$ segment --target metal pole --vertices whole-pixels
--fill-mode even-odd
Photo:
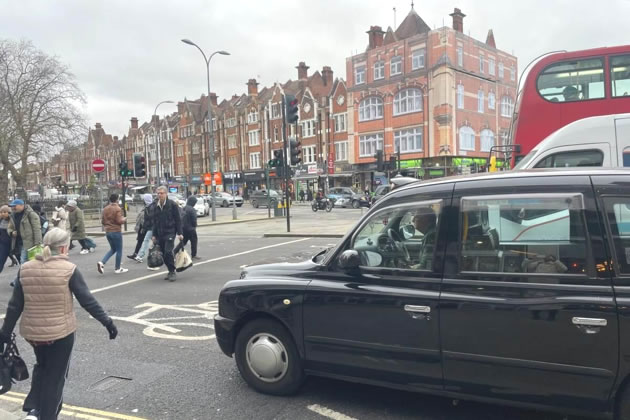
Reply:
[[[235,174],[234,172],[230,175],[232,175],[232,186],[233,206],[232,212],[233,218],[233,220],[237,220],[236,200],[235,189],[235,184],[234,177],[235,179]]]
[[[102,220],[103,206],[102,186],[102,180],[100,172],[98,175],[99,177],[99,200],[100,204],[99,215],[99,220]],[[101,223],[101,230],[104,231],[104,227]]]
[[[287,148],[288,128],[286,122],[286,99],[283,93],[282,102],[283,126],[284,141],[283,144],[284,169],[285,189],[285,205],[287,224],[287,232],[290,232],[290,219],[289,196],[289,182],[290,176],[289,172],[290,168],[288,160],[289,157],[287,152]]]
[[[206,60],[207,78],[208,102],[208,120],[209,158],[210,160],[209,167],[211,179],[211,196],[214,197],[216,190],[216,184],[214,176],[214,162],[215,158],[214,149],[214,139],[212,121],[212,105],[210,93],[210,61],[214,53]],[[216,208],[214,199],[211,199],[211,205],[212,221],[216,221]],[[233,208],[233,217],[236,218],[235,215],[236,210]],[[205,60],[205,53],[204,58]]]

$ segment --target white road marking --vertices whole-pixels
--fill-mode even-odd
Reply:
[[[197,266],[234,257],[248,254],[263,250],[281,246],[299,242],[311,239],[312,238],[302,238],[295,240],[266,246],[245,251],[211,259],[196,263],[193,265],[192,269]],[[91,290],[91,293],[97,293],[119,287],[124,286],[166,274],[165,270],[133,279],[97,289]]]
[[[343,414],[318,404],[314,404],[307,406],[307,410],[308,409],[322,416],[335,420],[358,420],[354,418]]]

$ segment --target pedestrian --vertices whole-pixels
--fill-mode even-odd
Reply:
[[[176,276],[173,251],[175,236],[181,241],[183,240],[182,227],[178,205],[167,197],[167,187],[161,186],[157,188],[158,200],[151,205],[152,209],[152,236],[153,242],[158,244],[163,255],[164,262],[168,269],[169,273],[165,279],[172,282],[176,281]]]
[[[300,190],[299,194],[300,202],[302,203],[304,202],[305,194],[304,190]]]
[[[65,209],[65,205],[63,201],[60,201],[55,208],[54,212],[53,212],[51,220],[54,227],[58,227],[62,229],[67,229],[67,213]]]
[[[43,253],[35,259],[23,264],[11,296],[0,333],[0,350],[11,341],[11,336],[17,322],[20,318],[20,334],[33,347],[36,360],[32,374],[31,388],[23,404],[23,411],[28,412],[27,420],[56,420],[62,408],[62,398],[77,327],[77,322],[73,307],[73,295],[86,311],[106,328],[110,339],[115,339],[118,333],[116,326],[90,292],[78,268],[68,260],[70,233],[62,228],[53,228],[45,235]]]
[[[75,200],[71,200],[66,204],[67,216],[70,225],[71,237],[70,246],[72,249],[72,241],[77,240],[81,246],[80,254],[84,255],[94,251],[94,245],[90,239],[88,238],[85,230],[84,215],[83,211],[77,206],[77,202]]]
[[[308,202],[312,202],[313,200],[313,193],[311,189],[309,188],[307,192],[307,200]]]
[[[3,205],[0,209],[0,273],[2,272],[5,264],[11,253],[11,238],[8,232],[8,227],[10,219],[10,209],[8,205]]]
[[[119,195],[114,193],[109,196],[109,204],[104,208],[102,216],[102,223],[105,229],[106,234],[106,238],[110,246],[110,250],[105,255],[102,260],[97,262],[97,269],[99,273],[104,274],[104,267],[110,257],[116,254],[114,274],[122,274],[129,270],[122,267],[121,262],[123,250],[123,240],[121,231],[121,227],[125,222],[126,218],[123,215],[122,209],[119,207],[118,202]]]
[[[179,250],[184,249],[190,239],[191,245],[191,256],[193,260],[200,260],[201,258],[197,256],[197,249],[198,239],[196,230],[197,226],[197,215],[194,206],[198,199],[194,196],[189,198],[184,209],[184,215],[182,219],[183,240],[179,242],[174,251],[175,256]]]
[[[27,261],[27,251],[36,245],[42,245],[41,222],[38,214],[34,212],[30,206],[25,204],[23,200],[19,199],[15,199],[9,205],[13,209],[7,231],[12,238],[14,249],[19,249],[19,262],[23,264]]]
[[[32,206],[33,211],[39,216],[40,220],[40,224],[42,237],[44,236],[48,229],[49,225],[49,223],[47,219],[45,211],[42,210],[41,205],[40,203],[34,203]]]
[[[135,230],[137,233],[137,240],[135,249],[133,254],[127,256],[128,258],[136,260],[138,263],[142,263],[150,242],[152,237],[151,224],[151,217],[149,213],[149,209],[153,201],[152,195],[147,193],[143,195],[143,199],[145,206],[143,210],[137,215]]]

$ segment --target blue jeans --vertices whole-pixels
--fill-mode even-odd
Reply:
[[[145,258],[144,257],[148,249],[149,245],[152,241],[152,231],[150,230],[148,231],[147,231],[139,253],[138,252],[137,257],[141,258]]]
[[[28,261],[27,249],[24,247],[23,246],[21,251],[20,258],[20,263],[23,264]]]
[[[116,254],[116,262],[115,269],[119,269],[121,265],[122,254],[123,250],[123,241],[121,232],[107,232],[106,235],[107,240],[110,246],[110,250],[106,253],[104,257],[101,261],[104,264],[106,264],[110,257]]]

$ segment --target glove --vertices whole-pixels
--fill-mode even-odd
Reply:
[[[118,332],[117,328],[113,322],[113,321],[110,320],[110,324],[106,325],[107,332],[108,330],[110,340],[112,340],[116,338],[118,334]]]

